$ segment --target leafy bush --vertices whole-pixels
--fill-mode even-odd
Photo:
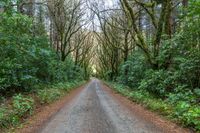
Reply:
[[[5,106],[0,106],[0,128],[3,127],[4,127],[4,128],[8,126],[8,123],[5,117],[5,115],[8,110]]]
[[[0,51],[0,61],[1,59],[0,66],[1,68],[0,73],[1,77],[0,78],[0,82],[1,90],[4,90],[8,88],[12,88],[19,87],[27,89],[38,81],[35,75],[37,68],[33,67],[30,62],[31,58],[33,58],[36,53],[36,51],[34,51],[34,47],[35,43],[33,36],[32,36],[30,31],[31,27],[31,19],[26,16],[25,16],[18,14],[11,16],[7,14],[1,14],[0,30],[0,34],[3,34],[0,38],[0,46],[1,44]]]
[[[42,90],[39,90],[37,94],[38,98],[39,96],[40,101],[42,104],[46,103],[50,103],[54,101],[59,99],[61,97],[62,93],[59,89],[46,89]]]
[[[34,109],[34,101],[31,97],[20,95],[22,94],[18,94],[18,95],[13,96],[12,101],[12,105],[4,105],[0,106],[0,128],[6,128],[12,125],[13,126],[18,125],[20,123],[20,119],[29,115],[32,114],[32,113]]]
[[[42,104],[46,103],[50,103],[60,98],[64,93],[68,92],[75,87],[77,87],[77,85],[82,84],[82,82],[74,81],[75,82],[60,83],[48,86],[44,89],[40,89],[36,91],[37,93],[37,95],[40,100],[40,101]]]
[[[179,101],[173,109],[173,114],[172,112],[171,117],[178,120],[185,125],[188,126],[194,127],[196,130],[200,131],[200,120],[199,122],[200,116],[200,106],[196,106],[192,105],[185,101]]]
[[[197,98],[193,92],[184,85],[176,87],[174,92],[173,93],[169,93],[167,100],[169,103],[174,104],[175,104],[180,101],[185,101],[191,103],[195,103]]]
[[[16,112],[19,117],[23,117],[26,113],[31,114],[33,112],[34,104],[34,100],[30,97],[26,97],[20,94],[13,96],[13,105],[12,105],[14,109],[15,113]]]
[[[145,62],[145,58],[143,56],[139,55],[137,53],[135,54],[129,58],[129,60],[123,64],[122,64],[121,68],[120,75],[118,78],[118,80],[120,83],[128,85],[132,87],[138,87],[141,80],[144,78],[145,70],[148,68],[146,63]],[[127,74],[126,72],[127,70]]]
[[[198,130],[199,132],[200,130],[200,107],[198,107],[192,106],[188,111],[184,113],[182,119],[186,125],[191,126]]]
[[[174,81],[176,80],[174,80],[172,75],[168,71],[162,70],[155,71],[153,70],[148,70],[148,72],[147,70],[144,78],[140,83],[139,89],[146,90],[152,93],[153,94],[154,94],[161,97],[165,97],[168,93],[168,92],[172,91],[172,90],[174,86]]]
[[[180,82],[186,84],[192,89],[194,89],[200,87],[200,77],[199,79],[200,71],[200,52],[197,50],[192,50],[194,51],[190,51],[193,53],[189,55],[185,58],[181,60],[179,67],[179,72],[181,76],[180,77]]]

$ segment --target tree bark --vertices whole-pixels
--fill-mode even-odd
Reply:
[[[183,0],[182,3],[183,7],[187,7],[188,5],[188,0]]]
[[[170,0],[166,0],[167,2],[166,16],[165,21],[166,21],[165,26],[165,32],[168,36],[170,39],[172,36],[172,27],[173,23],[172,14],[172,1]]]

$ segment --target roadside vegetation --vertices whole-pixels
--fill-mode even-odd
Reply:
[[[5,130],[12,127],[14,128],[16,127],[20,127],[23,122],[29,117],[34,114],[35,110],[41,107],[52,103],[64,96],[68,93],[73,89],[85,83],[84,81],[73,81],[75,82],[60,83],[52,85],[44,85],[34,91],[35,92],[29,93],[31,92],[23,93],[19,93],[14,95],[8,99],[1,99],[0,114],[0,131]]]
[[[117,92],[123,95],[132,101],[142,105],[146,108],[152,110],[150,111],[156,112],[160,115],[164,116],[166,118],[182,125],[185,127],[190,127],[190,129],[195,130],[198,132],[200,131],[200,123],[199,118],[200,106],[192,103],[200,96],[198,92],[198,94],[191,94],[186,96],[186,95],[180,93],[178,94],[172,94],[167,98],[164,100],[150,93],[149,91],[141,89],[133,89],[127,86],[118,83],[112,82],[107,82],[107,84]],[[187,97],[193,97],[193,102],[189,102],[191,99]],[[181,98],[179,97],[184,97],[183,96],[188,98]]]
[[[118,6],[103,10],[106,11],[110,9],[109,13],[105,13],[95,5],[94,10],[99,18],[101,25],[102,33],[97,33],[99,38],[99,43],[101,47],[98,51],[99,64],[97,68],[98,72],[98,76],[108,81],[112,82],[112,86],[119,92],[136,102],[140,103],[154,111],[156,111],[165,116],[185,126],[193,129],[196,131],[200,131],[200,27],[200,1],[192,0],[180,0],[175,1],[171,0],[162,1],[154,0],[152,1],[148,0],[144,1],[132,0],[120,0],[120,4]]]

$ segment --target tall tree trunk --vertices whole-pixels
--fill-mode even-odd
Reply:
[[[172,36],[172,30],[173,26],[172,28],[173,24],[172,11],[172,1],[171,0],[167,0],[167,6],[166,13],[167,11],[165,21],[166,21],[165,26],[165,32],[168,36],[170,39]]]
[[[169,14],[167,9],[170,9],[168,8],[169,4],[168,6],[170,0],[165,0],[167,1],[163,1],[162,6],[161,12],[158,24],[158,28],[156,30],[155,39],[153,43],[154,47],[153,52],[154,50],[154,58],[153,56],[154,60],[153,58],[154,62],[152,64],[153,69],[159,69],[159,61],[157,59],[158,55],[159,57],[160,51],[160,46],[163,30],[164,32],[164,24],[166,24],[165,21],[166,23],[166,18],[167,14]]]
[[[23,3],[22,2],[24,1],[17,1],[17,12],[22,13],[24,13],[23,7]]]
[[[129,31],[125,33],[125,39],[124,44],[125,42],[124,53],[124,63],[126,63],[128,59],[129,50],[128,45],[128,39]],[[128,66],[126,66],[124,71],[125,79],[125,83],[128,83],[128,70],[129,70]]]
[[[35,7],[34,3],[35,5],[35,0],[29,0],[28,4],[26,6],[27,9],[25,10],[27,10],[26,14],[31,17],[35,16],[34,15],[34,5]]]
[[[139,25],[138,23],[139,27],[140,32],[142,32],[142,12],[141,7],[138,7],[139,12],[138,17],[138,21]]]
[[[186,7],[188,6],[188,0],[183,0],[182,3],[183,6]]]

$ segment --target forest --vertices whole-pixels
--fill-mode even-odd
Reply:
[[[127,97],[131,100],[167,118],[174,122],[198,132],[200,129],[200,0],[0,0],[0,130],[19,125],[27,117],[33,113],[38,104],[48,104],[58,99],[74,88],[86,82],[92,77],[96,77],[102,80],[116,91]]]

